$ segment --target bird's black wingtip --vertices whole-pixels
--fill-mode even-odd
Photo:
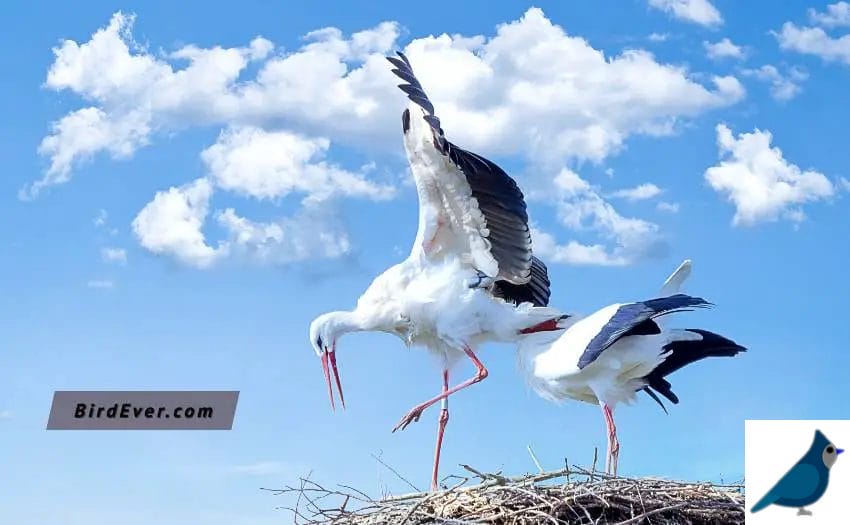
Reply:
[[[395,53],[396,56],[384,56],[388,61],[394,65],[398,65],[399,57],[405,66],[412,69],[412,68],[408,59],[402,51],[396,50]]]

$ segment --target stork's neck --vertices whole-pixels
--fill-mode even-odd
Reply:
[[[336,311],[328,314],[328,321],[331,326],[331,331],[338,337],[349,332],[368,331],[378,329],[377,322],[374,316],[364,315],[364,313],[356,309],[351,311]]]

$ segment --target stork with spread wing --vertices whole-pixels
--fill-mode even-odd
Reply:
[[[515,341],[522,334],[555,328],[561,313],[547,307],[550,294],[547,267],[532,254],[532,245],[524,196],[514,180],[493,162],[448,142],[432,104],[404,54],[399,52],[397,57],[389,57],[394,73],[405,82],[399,86],[411,101],[402,114],[404,144],[419,198],[419,228],[409,257],[377,277],[359,299],[354,310],[331,312],[317,317],[310,326],[310,338],[316,353],[321,359],[333,408],[334,400],[331,371],[343,406],[344,402],[336,361],[336,341],[345,333],[357,331],[381,331],[397,335],[409,345],[422,345],[441,359],[443,392],[409,411],[393,429],[398,430],[419,419],[423,411],[437,402],[442,402],[431,486],[436,489],[441,445],[448,418],[448,396],[485,379],[489,373],[476,354],[476,347],[487,341]],[[449,373],[452,365],[465,356],[476,366],[476,375],[450,388]]]

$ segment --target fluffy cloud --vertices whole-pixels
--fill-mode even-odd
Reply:
[[[694,81],[683,68],[659,63],[648,51],[628,50],[619,55],[607,57],[582,38],[570,35],[546,18],[540,9],[530,9],[520,20],[498,26],[495,37],[471,41],[445,35],[414,40],[407,47],[408,54],[437,108],[447,133],[459,143],[478,151],[525,155],[535,161],[558,163],[573,159],[599,161],[618,150],[627,137],[633,134],[670,134],[677,120],[736,102],[744,96],[743,86],[733,77],[712,77],[713,91]]]
[[[714,190],[726,196],[736,207],[733,225],[751,226],[757,223],[785,218],[797,222],[805,218],[801,205],[831,197],[835,191],[834,185],[823,174],[813,170],[803,170],[786,160],[778,147],[771,147],[772,136],[770,132],[756,129],[751,133],[742,133],[736,138],[725,124],[719,124],[716,128],[721,160],[719,164],[706,170],[705,179]]]
[[[850,35],[844,35],[838,38],[830,37],[821,27],[800,27],[791,22],[784,23],[780,32],[774,34],[783,50],[789,50],[804,54],[815,55],[826,61],[836,61],[850,65]]]
[[[226,259],[233,259],[260,264],[287,264],[311,259],[336,258],[349,252],[351,244],[341,221],[336,218],[331,207],[326,203],[305,198],[302,208],[292,217],[284,217],[272,222],[256,222],[241,216],[232,208],[212,213],[209,205],[214,191],[214,184],[207,178],[200,178],[188,184],[159,192],[139,213],[133,222],[134,233],[142,246],[153,253],[174,258],[183,264],[200,269],[209,268]],[[216,243],[208,242],[205,231],[209,217],[213,215],[224,236]]]
[[[71,179],[71,169],[74,163],[87,159],[99,152],[106,151],[115,159],[127,158],[141,145],[147,144],[150,126],[145,112],[133,110],[117,115],[112,115],[96,107],[87,107],[70,113],[51,125],[52,134],[44,138],[38,148],[39,154],[50,157],[50,165],[41,179],[19,190],[19,197],[24,200],[33,199],[43,189],[50,186],[64,183]]]
[[[751,76],[770,84],[770,91],[771,95],[775,100],[782,101],[790,100],[802,91],[800,84],[808,78],[808,74],[804,71],[795,67],[790,68],[786,75],[781,74],[775,66],[767,64],[757,69],[746,69],[741,72],[746,76]]]
[[[706,50],[707,55],[710,59],[715,60],[726,58],[743,59],[745,55],[744,50],[742,47],[735,44],[728,38],[724,38],[718,42],[712,43],[707,41],[703,41],[703,45]]]
[[[93,105],[59,119],[39,150],[51,163],[43,178],[25,190],[30,197],[46,186],[66,182],[75,164],[101,151],[123,159],[150,142],[155,131],[175,130],[195,125],[261,125],[285,123],[292,129],[307,129],[311,135],[395,151],[399,145],[399,114],[405,100],[383,56],[396,46],[399,26],[389,21],[346,37],[334,27],[311,32],[300,50],[272,55],[273,44],[259,37],[244,47],[232,48],[187,46],[158,57],[139,47],[131,37],[133,18],[118,12],[107,25],[82,44],[68,40],[53,50],[56,57],[48,73],[47,89],[72,91]],[[580,37],[570,35],[546,18],[541,9],[531,8],[517,21],[500,25],[493,36],[431,36],[413,40],[405,47],[453,140],[486,153],[525,154],[533,158],[600,160],[617,149],[630,134],[668,134],[677,120],[740,101],[745,92],[735,77],[714,77],[710,88],[694,81],[682,67],[658,63],[650,53],[634,49],[609,58]],[[251,61],[259,62],[255,78],[239,78]]]
[[[597,243],[590,246],[571,239],[567,244],[558,244],[554,236],[535,227],[533,234],[535,252],[548,261],[572,264],[590,264],[610,266],[627,265],[639,260],[659,254],[665,248],[657,225],[640,219],[624,217],[600,195],[599,191],[571,170],[563,169],[555,178],[554,190],[549,197],[556,207],[559,221],[563,226],[578,232],[590,232],[601,236],[607,241],[607,245]]]
[[[612,194],[613,197],[622,198],[630,201],[634,201],[650,199],[655,197],[662,193],[663,190],[654,184],[650,183],[644,183],[633,188],[618,190]]]
[[[825,13],[819,12],[811,7],[808,12],[811,21],[815,24],[827,27],[850,26],[850,2],[841,1],[834,4],[828,5]]]
[[[212,179],[220,188],[255,198],[279,198],[294,192],[306,193],[311,200],[324,200],[337,195],[357,197],[366,197],[376,200],[388,199],[394,195],[394,187],[378,185],[367,180],[362,174],[352,173],[324,160],[329,144],[328,139],[304,137],[288,131],[269,132],[256,127],[239,127],[225,130],[219,137],[217,142],[202,152],[201,157],[206,164]]]
[[[394,188],[369,182],[364,176],[327,162],[324,157],[330,143],[325,139],[308,138],[286,131],[266,131],[259,128],[244,126],[223,130],[216,142],[200,154],[210,174],[187,185],[158,192],[133,221],[134,231],[142,246],[154,253],[170,256],[185,264],[198,268],[208,268],[227,257],[263,264],[285,264],[311,259],[340,257],[350,251],[351,243],[341,222],[335,219],[329,200],[338,197],[358,197],[381,201],[394,196]],[[239,215],[233,208],[210,212],[210,201],[215,188],[257,199],[277,199],[292,195],[301,196],[301,208],[295,215],[270,222],[257,222]],[[214,245],[207,241],[204,231],[208,218],[213,215],[225,237]]]
[[[41,179],[22,189],[21,198],[33,198],[47,187],[67,182],[78,164],[99,154],[126,159],[161,136],[201,125],[223,128],[218,140],[201,154],[208,171],[206,177],[158,192],[133,220],[133,230],[143,248],[202,269],[231,256],[267,261],[285,261],[287,249],[297,258],[338,256],[349,249],[349,238],[333,223],[321,225],[327,235],[320,244],[301,237],[303,221],[315,221],[310,204],[337,197],[358,197],[377,200],[393,197],[394,188],[375,182],[368,167],[351,172],[328,159],[332,142],[375,153],[399,152],[401,146],[399,115],[406,102],[383,56],[398,47],[399,25],[389,21],[348,35],[333,27],[307,33],[300,48],[284,51],[260,36],[241,47],[200,47],[191,45],[155,54],[133,41],[133,17],[118,12],[86,42],[64,41],[54,49],[55,59],[48,72],[45,88],[77,94],[86,106],[57,119],[38,150],[50,162]],[[499,25],[491,35],[438,35],[414,39],[404,48],[435,104],[450,140],[485,155],[520,156],[539,172],[553,173],[566,163],[585,160],[600,161],[619,150],[632,134],[663,135],[674,133],[680,121],[738,102],[746,93],[736,77],[691,75],[683,66],[660,63],[649,51],[631,49],[611,57],[550,21],[540,9],[532,8],[517,20]],[[566,218],[565,206],[579,207],[576,228],[601,233],[608,248],[605,264],[622,264],[639,256],[636,239],[656,236],[656,225],[620,216],[592,187],[576,202],[551,201]],[[255,222],[231,209],[212,211],[209,204],[216,189],[271,202],[296,193],[302,200],[300,212],[271,222]],[[673,14],[716,23],[721,19],[709,2],[667,2]],[[204,228],[218,229],[224,236],[215,242],[208,241]]]
[[[317,258],[334,259],[350,252],[351,242],[339,221],[330,220],[327,209],[308,205],[295,217],[282,219],[276,222],[260,223],[238,216],[230,207],[217,215],[217,221],[228,233],[227,247],[234,255],[261,264],[285,264]]]
[[[173,256],[182,263],[199,268],[206,268],[212,265],[215,260],[226,253],[226,246],[213,247],[207,244],[202,228],[209,211],[209,201],[213,192],[213,185],[205,178],[201,178],[182,186],[170,188],[164,191],[157,192],[153,200],[140,211],[132,223],[133,230],[142,246],[153,253]]]
[[[709,27],[717,26],[723,23],[722,15],[709,0],[649,0],[649,5],[654,8],[664,11],[676,18],[701,25]]]

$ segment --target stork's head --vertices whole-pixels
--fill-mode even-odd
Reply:
[[[346,331],[343,319],[345,312],[330,312],[321,315],[312,321],[310,326],[309,335],[314,350],[321,360],[332,408],[335,408],[333,390],[330,373],[332,369],[342,407],[345,408],[345,403],[336,362],[336,338]]]

